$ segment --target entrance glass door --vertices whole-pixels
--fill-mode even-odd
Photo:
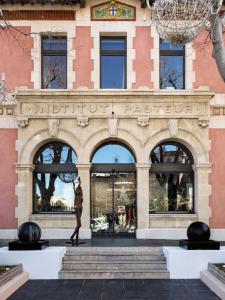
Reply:
[[[91,172],[91,223],[92,233],[96,235],[101,234],[134,234],[136,226],[136,178],[135,173],[120,172],[112,169],[110,172]]]

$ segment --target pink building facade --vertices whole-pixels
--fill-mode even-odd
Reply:
[[[41,226],[44,238],[67,238],[74,227],[74,193],[72,181],[66,182],[65,177],[74,178],[80,175],[84,194],[81,237],[88,238],[100,234],[116,234],[134,235],[138,238],[168,238],[173,239],[185,237],[188,225],[197,220],[209,223],[213,238],[225,241],[225,85],[218,73],[212,54],[212,44],[206,41],[208,32],[204,32],[191,44],[176,47],[160,40],[152,21],[149,9],[138,0],[128,0],[121,2],[110,2],[98,1],[83,3],[50,4],[41,5],[38,0],[33,4],[8,4],[0,0],[0,8],[3,13],[0,30],[0,82],[6,89],[1,88],[0,125],[1,172],[0,181],[0,238],[14,238],[19,225],[27,221],[34,221]]]

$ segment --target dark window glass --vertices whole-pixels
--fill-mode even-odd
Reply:
[[[169,212],[192,213],[194,210],[194,174],[192,166],[193,164],[193,158],[189,150],[184,146],[178,143],[169,142],[167,143],[162,143],[155,147],[151,153],[150,158],[152,164],[150,170],[149,184],[150,192],[150,196],[149,207],[150,213],[164,213]]]
[[[42,147],[37,153],[34,159],[35,168],[34,173],[34,192],[33,211],[34,213],[69,212],[74,211],[74,181],[77,176],[77,171],[76,167],[77,157],[73,149],[69,146],[65,144],[57,142],[53,142]]]
[[[163,89],[169,88],[178,89],[184,89],[185,87],[184,73],[185,71],[185,50],[184,46],[178,45],[172,45],[162,40],[160,42],[160,88]]]
[[[122,89],[126,88],[126,38],[101,38],[100,46],[101,50],[101,88],[105,89],[109,88]]]
[[[67,89],[67,41],[65,37],[42,37],[42,88],[47,89]]]

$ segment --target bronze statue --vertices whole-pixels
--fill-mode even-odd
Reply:
[[[83,207],[82,208],[83,196],[83,192],[81,186],[81,181],[79,176],[78,178],[78,184],[77,188],[73,182],[74,193],[75,195],[74,203],[74,207],[76,218],[77,223],[74,231],[70,238],[73,246],[74,244],[74,236],[76,236],[75,239],[76,246],[77,244],[78,246],[79,230],[81,226],[81,218]]]

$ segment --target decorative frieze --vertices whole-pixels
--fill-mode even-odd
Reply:
[[[216,116],[224,116],[225,114],[225,107],[211,107],[211,115]]]
[[[3,106],[0,107],[0,115],[13,115],[14,113],[14,107],[11,106],[9,107],[3,105]]]

